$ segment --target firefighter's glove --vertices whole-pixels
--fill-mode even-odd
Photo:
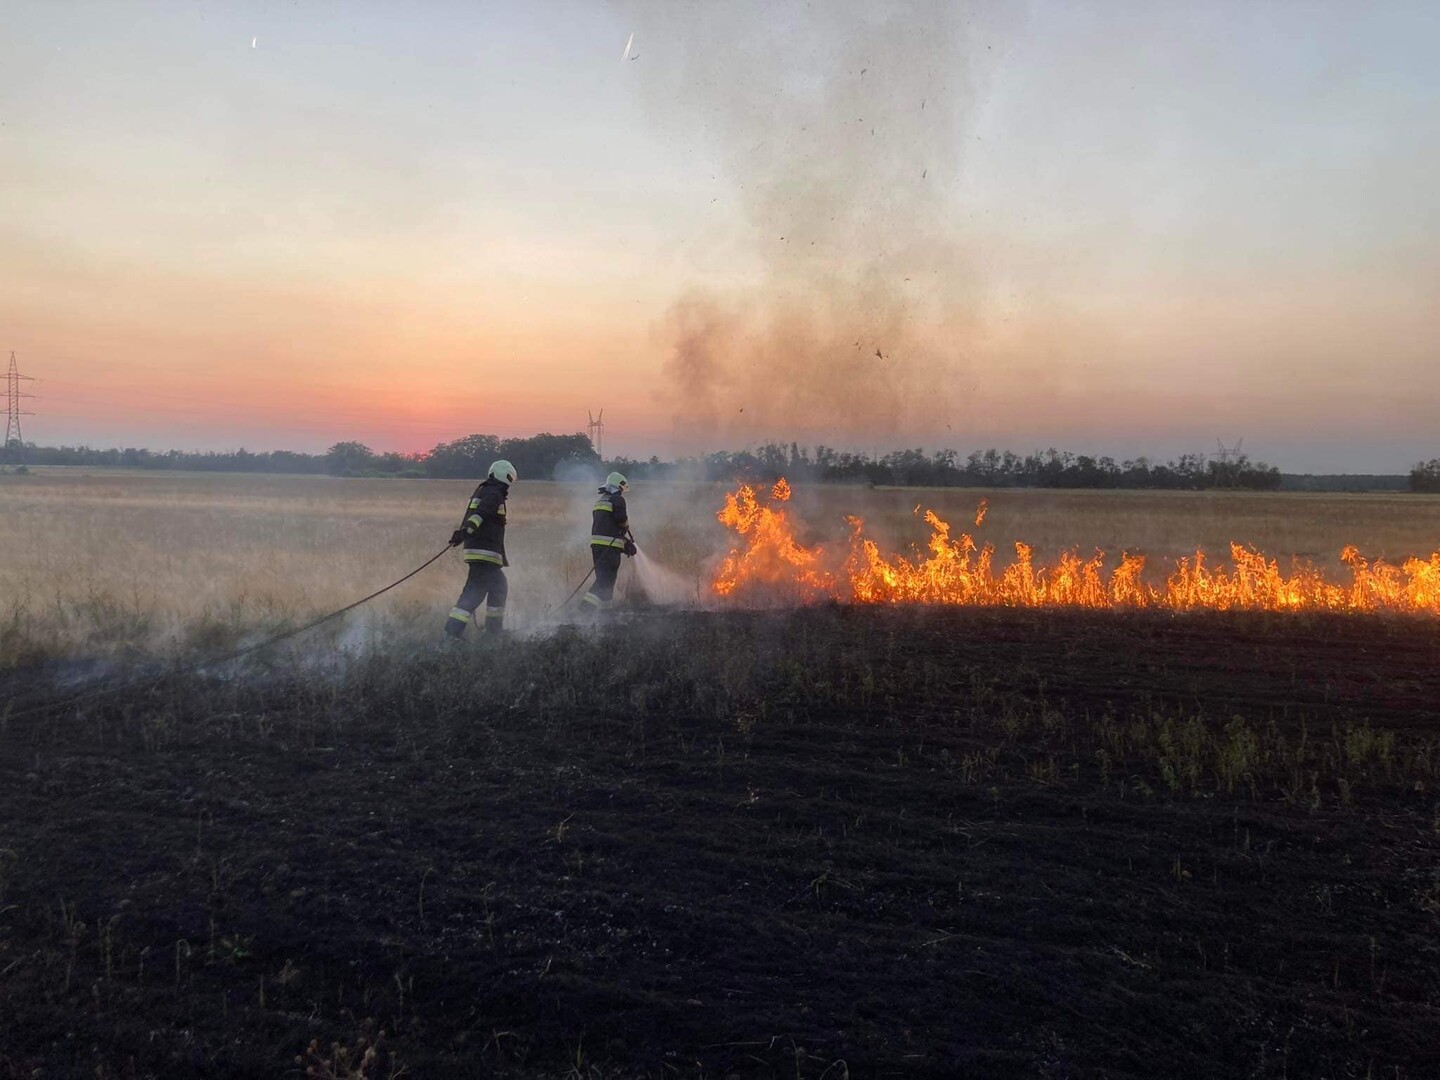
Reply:
[[[638,553],[638,548],[632,539],[626,539],[623,548],[624,556],[632,557]]]
[[[450,535],[449,544],[450,547],[458,546],[463,543],[466,538],[466,532],[462,529],[457,529]]]

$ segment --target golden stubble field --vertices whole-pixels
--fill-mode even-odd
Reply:
[[[56,469],[0,479],[0,666],[15,666],[50,657],[174,652],[235,646],[342,606],[410,571],[443,546],[473,487],[472,481],[368,480],[247,475],[157,474]],[[866,533],[888,549],[904,551],[930,533],[915,509],[932,507],[955,527],[997,547],[997,567],[1009,561],[1016,540],[1033,545],[1037,566],[1051,563],[1060,551],[1143,552],[1155,575],[1198,548],[1223,561],[1233,540],[1249,544],[1286,564],[1293,555],[1311,560],[1344,581],[1338,555],[1346,543],[1392,562],[1440,549],[1440,498],[1408,495],[1009,491],[798,486],[791,504],[806,542],[844,542],[847,514],[864,518]],[[590,486],[521,481],[510,498],[510,624],[519,630],[541,624],[588,570]],[[704,598],[712,565],[727,549],[727,533],[713,518],[727,487],[707,484],[635,483],[629,495],[633,527],[642,548]],[[465,576],[459,553],[448,553],[437,565],[319,635],[321,645],[353,647],[390,640],[422,640],[437,631]],[[622,570],[619,597],[637,588],[629,565]],[[972,525],[980,499],[989,501],[982,527]]]

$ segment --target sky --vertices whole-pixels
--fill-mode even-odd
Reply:
[[[0,1],[0,354],[37,380],[25,438],[44,444],[319,450],[344,439],[411,453],[474,432],[514,435],[583,430],[588,410],[605,408],[607,455],[666,456],[780,440],[876,451],[919,445],[1168,457],[1234,443],[1289,472],[1401,472],[1440,450],[1440,6],[1433,3],[752,3],[95,3]]]

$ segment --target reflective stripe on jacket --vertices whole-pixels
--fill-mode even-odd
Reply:
[[[618,492],[611,493],[607,488],[600,488],[592,511],[592,531],[590,542],[592,546],[623,548],[626,542],[625,534],[628,529],[627,509],[623,495]]]
[[[493,478],[488,478],[478,486],[469,502],[460,527],[465,534],[463,559],[467,562],[488,562],[503,566],[509,565],[505,551],[506,501],[509,486]]]

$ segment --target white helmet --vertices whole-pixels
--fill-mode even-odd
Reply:
[[[622,489],[628,486],[628,481],[624,475],[616,471],[609,474],[606,479],[606,486],[611,488]]]
[[[508,485],[516,482],[517,476],[514,466],[507,460],[501,459],[494,462],[490,467],[488,475],[491,478]]]

